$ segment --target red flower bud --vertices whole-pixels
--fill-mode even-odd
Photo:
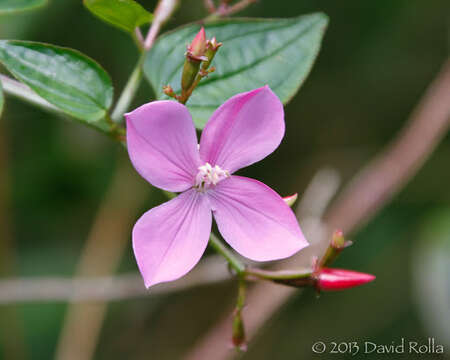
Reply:
[[[195,59],[204,60],[201,58],[205,55],[206,49],[206,36],[204,28],[202,27],[188,47],[188,56]]]
[[[374,280],[375,276],[369,274],[353,271],[341,269],[323,268],[319,270],[316,276],[317,280],[316,287],[322,291],[326,291],[341,290],[358,286]]]

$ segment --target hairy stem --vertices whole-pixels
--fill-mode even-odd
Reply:
[[[406,184],[423,164],[447,132],[450,125],[450,57],[444,64],[440,72],[427,91],[406,125],[395,139],[376,157],[360,171],[339,196],[326,214],[325,219],[331,229],[340,228],[346,233],[353,231],[363,225]]]

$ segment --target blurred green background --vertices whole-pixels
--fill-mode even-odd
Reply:
[[[282,194],[302,193],[316,171],[325,166],[336,168],[346,182],[397,133],[448,55],[450,8],[449,0],[380,0],[376,1],[288,0],[279,1],[261,0],[241,14],[253,17],[287,17],[323,10],[331,19],[320,54],[311,74],[295,98],[286,108],[287,134],[280,148],[266,160],[241,172],[265,182]],[[450,139],[447,135],[426,164],[400,194],[366,226],[352,237],[357,243],[341,257],[336,265],[376,274],[377,280],[369,285],[340,293],[326,293],[318,300],[312,291],[306,291],[291,300],[250,344],[245,359],[273,359],[346,358],[350,355],[313,355],[311,345],[316,341],[370,341],[381,344],[399,342],[402,337],[426,343],[428,337],[435,337],[437,343],[446,345],[446,355],[426,355],[437,359],[450,358],[450,259]],[[0,121],[0,176],[8,190],[0,200],[1,229],[0,268],[2,278],[74,274],[82,249],[116,168],[123,163],[132,178],[130,184],[138,184],[142,200],[129,218],[136,219],[145,210],[164,199],[151,191],[128,164],[124,150],[101,134],[75,123],[64,121],[12,98],[7,98],[5,111]],[[191,290],[181,293],[112,303],[109,307],[94,359],[178,359],[234,302],[235,284],[225,283]],[[23,39],[41,41],[77,49],[99,61],[111,75],[118,95],[134,65],[138,55],[134,45],[127,35],[101,22],[84,9],[80,0],[52,0],[48,7],[36,11],[0,18],[1,39]],[[67,305],[63,303],[0,305],[0,359],[53,359]],[[206,16],[201,0],[184,0],[166,30]],[[137,271],[129,240],[120,268],[121,272]],[[153,97],[150,87],[144,83],[134,105],[149,101]],[[373,354],[355,357],[373,359],[398,357]],[[151,11],[156,2],[141,0],[141,4]],[[409,359],[424,357],[409,355]]]

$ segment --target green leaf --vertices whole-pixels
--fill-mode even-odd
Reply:
[[[24,11],[31,10],[47,5],[48,0],[0,0],[0,15],[7,14]]]
[[[214,110],[229,98],[238,93],[251,90],[268,84],[284,103],[288,102],[295,94],[307,76],[316,58],[327,22],[327,17],[321,12],[289,19],[237,19],[225,20],[205,25],[208,38],[216,37],[223,44],[213,61],[216,71],[207,78],[202,80],[187,104],[198,128],[202,128]],[[144,65],[145,74],[155,91],[159,99],[168,99],[162,90],[162,86],[170,84],[178,94],[180,90],[180,81],[186,46],[199,30],[199,25],[194,24],[171,32],[161,37],[147,55]]]
[[[20,81],[27,85],[40,96],[64,112],[84,122],[106,131],[109,126],[105,119],[106,113],[112,103],[113,91],[111,80],[106,72],[96,62],[77,51],[70,49],[41,43],[10,40],[2,40],[0,44],[0,62]]]
[[[138,3],[133,0],[83,0],[84,5],[95,15],[104,21],[130,33],[134,32],[135,28],[148,23],[152,21],[153,16]]]

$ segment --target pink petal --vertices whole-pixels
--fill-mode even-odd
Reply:
[[[253,260],[260,261],[274,260],[289,257],[308,245],[306,240],[301,231],[295,216],[291,209],[277,193],[264,184],[256,180],[238,176],[233,176],[218,183],[215,188],[208,193],[215,218],[220,232],[226,241],[238,252],[244,256]]]
[[[212,165],[218,165],[223,169],[232,172],[261,160],[275,150],[280,143],[284,135],[285,128],[283,107],[281,102],[268,86],[266,86],[255,90],[237,95],[228,100],[214,112],[203,131],[200,146],[200,154],[203,161],[208,162]]]
[[[148,211],[139,219],[134,227],[132,236],[134,253],[142,276],[147,287],[159,283],[177,279],[189,272],[200,259],[206,248],[211,230],[212,215],[208,198],[194,189],[190,189],[174,199]]]
[[[196,133],[191,116],[185,106],[173,101],[156,101],[144,105],[125,115],[127,122],[127,143],[129,155],[132,162],[139,174],[154,186],[170,191],[179,192],[186,190],[193,185],[198,166],[201,166],[198,150]]]

